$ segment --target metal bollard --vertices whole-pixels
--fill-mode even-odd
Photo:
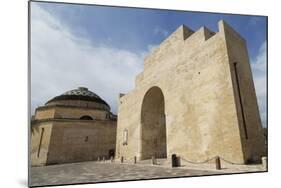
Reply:
[[[268,160],[266,156],[264,156],[260,159],[262,160],[262,165],[265,170],[267,170],[268,162]]]
[[[153,165],[156,165],[157,163],[155,156],[152,156],[151,161]]]
[[[102,162],[105,162],[105,158],[104,155],[102,160],[104,161]]]
[[[216,157],[215,164],[216,164],[216,168],[217,170],[221,170],[221,162],[219,157]]]
[[[134,156],[134,164],[138,163],[137,162],[137,158],[138,157]]]
[[[98,157],[97,160],[100,161],[100,157]]]
[[[171,161],[172,159],[172,167],[177,167],[177,158],[176,154],[172,154]]]
[[[113,156],[110,157],[111,162],[111,164],[114,160]]]
[[[124,157],[122,155],[121,157],[121,163],[125,162],[124,161]]]

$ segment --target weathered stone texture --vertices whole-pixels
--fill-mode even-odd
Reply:
[[[263,138],[260,132],[261,125],[255,92],[245,42],[236,32],[223,21],[219,21],[219,32],[215,33],[204,27],[195,32],[184,26],[179,27],[176,31],[160,44],[158,48],[145,58],[144,69],[136,78],[136,85],[134,89],[119,99],[116,152],[118,158],[122,156],[129,159],[137,155],[138,159],[145,159],[152,153],[144,148],[143,143],[152,144],[159,138],[151,133],[151,139],[147,140],[145,135],[149,133],[150,129],[154,129],[150,122],[157,124],[163,120],[162,125],[166,132],[166,153],[169,158],[174,153],[193,161],[203,161],[218,155],[235,163],[244,163],[248,160],[258,159],[263,154],[264,144]],[[151,88],[157,88],[163,96],[164,110],[163,117],[143,108],[147,95]],[[244,138],[245,133],[242,125],[240,103],[236,83],[236,78],[233,72],[233,65],[237,61],[238,67],[242,102],[248,135],[248,139]],[[128,130],[128,144],[123,144],[123,130]],[[150,108],[157,108],[161,101]],[[157,95],[148,100],[157,100]]]
[[[88,120],[90,121],[78,122],[76,123],[72,121],[70,122],[53,122],[53,128],[49,146],[49,152],[48,157],[47,164],[57,164],[71,162],[75,162],[97,160],[98,157],[103,158],[101,157],[109,158],[109,150],[115,150],[116,134],[116,121],[106,121]]]

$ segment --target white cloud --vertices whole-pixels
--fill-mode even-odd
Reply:
[[[260,47],[258,54],[253,60],[251,64],[251,66],[253,71],[253,75],[255,87],[257,95],[260,113],[261,118],[263,123],[263,126],[268,126],[266,125],[267,115],[267,105],[266,98],[267,100],[266,81],[266,63],[267,51],[266,40]]]
[[[33,4],[31,12],[31,97],[32,113],[34,113],[35,108],[42,105],[50,99],[68,90],[83,86],[87,87],[108,102],[115,114],[117,110],[117,99],[120,93],[125,93],[133,89],[134,85],[135,76],[142,70],[144,54],[148,52],[135,52],[104,46],[100,47],[92,43],[86,38],[75,36],[67,26],[62,24],[59,19],[55,17],[45,10],[38,6]]]

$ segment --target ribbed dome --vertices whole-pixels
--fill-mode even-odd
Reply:
[[[98,103],[103,104],[109,107],[109,105],[102,99],[96,94],[93,92],[88,90],[88,88],[82,87],[78,87],[78,89],[74,89],[66,92],[61,95],[55,97],[47,102],[46,105],[50,103],[53,103],[58,101],[75,100],[86,101]]]
[[[62,94],[63,96],[66,95],[73,95],[77,96],[75,95],[85,96],[97,98],[101,98],[99,96],[92,92],[88,90],[89,89],[84,87],[80,87],[77,89],[71,90],[66,92]]]

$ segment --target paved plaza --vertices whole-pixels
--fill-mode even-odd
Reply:
[[[159,165],[151,165],[149,161],[139,164],[125,163],[121,164],[120,162],[111,163],[112,162],[108,161],[103,162],[89,162],[73,163],[57,165],[46,166],[40,167],[31,167],[31,186],[55,185],[64,184],[89,183],[94,183],[111,181],[130,180],[150,179],[161,178],[177,177],[186,176],[194,176],[218,174],[232,173],[245,172],[249,172],[264,171],[260,165],[256,165],[251,166],[245,165],[237,167],[233,166],[229,167],[229,166],[224,165],[225,167],[220,170],[216,170],[213,164],[198,165],[186,164],[183,163],[181,167],[175,168],[171,168],[169,163],[165,162],[158,161]]]

